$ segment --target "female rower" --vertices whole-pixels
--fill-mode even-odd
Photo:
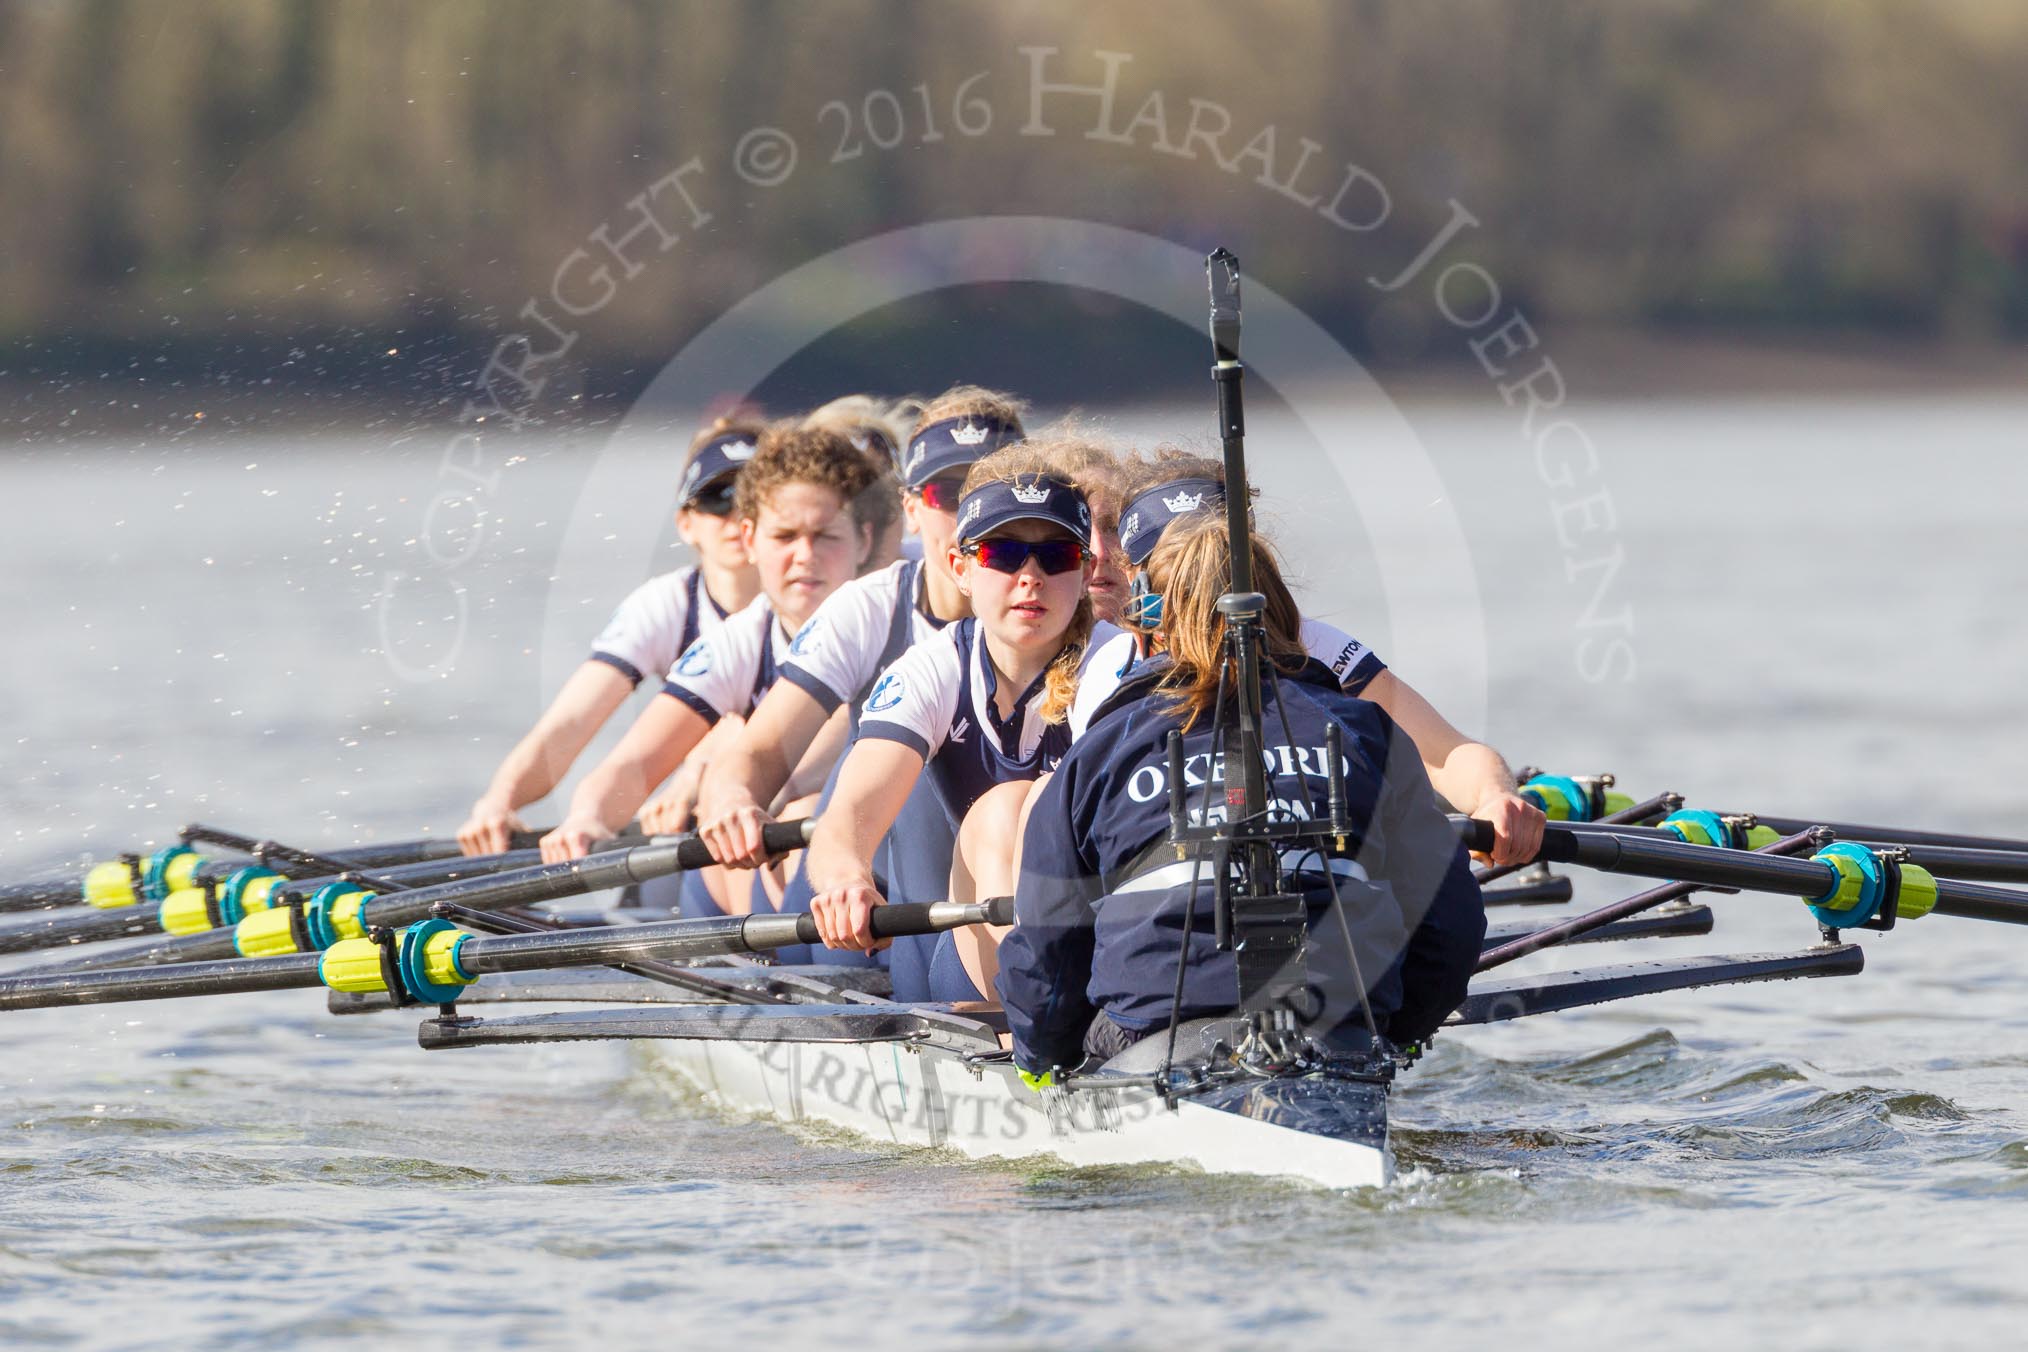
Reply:
[[[605,761],[579,785],[566,820],[541,843],[547,860],[579,858],[620,827],[723,717],[746,714],[773,682],[793,635],[831,594],[855,576],[871,549],[871,528],[857,519],[853,505],[879,476],[874,461],[838,432],[779,425],[769,428],[738,480],[735,510],[760,575],[762,596],[681,654],[659,695]],[[734,885],[735,894],[718,897],[721,907],[744,910],[746,891]],[[644,818],[644,829],[654,830],[659,823]]]
[[[778,679],[742,731],[712,762],[700,801],[701,834],[722,865],[753,868],[764,858],[759,829],[773,817],[767,808],[842,706],[856,730],[858,710],[880,673],[915,644],[971,613],[970,601],[955,577],[951,549],[965,475],[980,458],[1024,439],[1023,402],[1008,394],[960,385],[927,403],[909,439],[901,507],[911,532],[922,541],[921,561],[904,560],[842,587],[796,636]],[[910,840],[912,849],[897,855],[884,843],[874,864],[896,898],[943,899],[954,841],[952,823],[926,781],[910,795],[890,836]],[[899,944],[889,958],[899,998],[927,999],[929,961],[935,939],[926,936]],[[807,910],[812,893],[805,875],[792,878],[779,904],[784,911]]]
[[[1096,625],[1086,590],[1091,519],[1085,496],[1059,471],[1062,450],[1045,444],[1013,448],[982,460],[968,474],[955,537],[953,569],[975,613],[912,648],[881,676],[862,707],[860,726],[805,862],[815,894],[810,908],[826,946],[872,950],[871,911],[885,900],[872,866],[876,848],[925,771],[951,820],[960,823],[947,894],[958,901],[1005,890],[1012,857],[1008,826],[1033,780],[1051,769],[1070,744],[1064,718],[1091,640],[1109,638],[1112,626]],[[972,1000],[991,988],[993,935],[966,932],[972,942],[961,950],[940,944],[932,963],[930,998]],[[897,838],[894,853],[910,851],[914,842]]]
[[[836,399],[803,417],[800,426],[844,436],[869,460],[875,476],[852,504],[855,518],[870,529],[874,544],[862,574],[892,563],[899,553],[892,545],[901,525],[893,447],[895,407],[863,394]],[[643,830],[668,835],[693,829],[701,779],[712,757],[740,732],[744,719],[726,714],[638,816]],[[816,791],[843,750],[843,726],[811,752],[802,773],[784,791],[788,800],[799,800]],[[687,885],[694,899],[700,896],[701,879],[694,874],[686,878],[656,880],[641,886],[642,902],[652,908],[665,899],[673,906],[677,892]],[[771,902],[779,899],[780,887],[772,869],[763,869],[760,876],[770,892]],[[804,783],[814,773],[815,783]]]
[[[998,991],[1007,1013],[1017,1065],[1033,1075],[1111,1055],[1171,1023],[1230,1012],[1239,997],[1234,955],[1215,946],[1208,862],[1178,862],[1161,844],[1169,828],[1166,739],[1181,731],[1186,767],[1221,753],[1213,737],[1225,650],[1217,600],[1229,587],[1231,557],[1223,517],[1206,514],[1172,525],[1147,563],[1152,582],[1166,599],[1151,658],[1118,690],[1106,715],[1081,737],[1031,804],[1015,898],[1016,924],[1001,948]],[[1321,1002],[1304,1014],[1308,1032],[1345,1051],[1364,1049],[1368,1025],[1397,1044],[1422,1040],[1461,1001],[1484,934],[1484,909],[1464,849],[1439,809],[1419,757],[1380,706],[1345,694],[1327,669],[1309,659],[1298,610],[1270,550],[1255,542],[1253,583],[1266,598],[1266,650],[1279,686],[1266,718],[1270,801],[1322,812],[1332,770],[1316,752],[1334,724],[1342,735],[1345,800],[1357,829],[1344,850],[1304,847],[1284,852],[1283,887],[1306,898],[1310,927],[1305,976]]]
[[[681,475],[675,524],[679,535],[698,555],[698,563],[651,579],[626,597],[593,644],[592,652],[497,769],[457,835],[467,856],[508,850],[511,832],[526,829],[518,810],[550,793],[591,739],[647,675],[665,673],[695,640],[750,603],[760,586],[733,510],[734,479],[753,451],[765,424],[754,414],[717,419],[694,438]]]
[[[1514,774],[1495,749],[1466,737],[1364,644],[1325,622],[1303,619],[1300,632],[1309,655],[1332,669],[1346,692],[1379,704],[1414,742],[1433,786],[1456,810],[1490,822],[1496,835],[1491,862],[1502,865],[1531,860],[1539,849],[1545,818],[1541,810],[1517,795]],[[1164,448],[1129,468],[1121,534],[1128,566],[1137,570],[1130,612],[1143,608],[1160,616],[1162,593],[1147,590],[1146,563],[1173,522],[1224,509],[1224,475],[1221,461]],[[1080,735],[1145,646],[1145,641],[1124,636],[1093,659],[1092,678],[1082,684],[1070,721],[1074,734]]]
[[[901,559],[904,523],[897,490],[904,433],[917,419],[922,403],[911,396],[889,401],[860,393],[837,398],[811,411],[802,420],[804,426],[842,432],[862,451],[877,457],[888,472],[856,507],[859,517],[873,528],[873,546],[866,570],[869,574]]]

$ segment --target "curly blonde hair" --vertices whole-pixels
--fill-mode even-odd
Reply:
[[[844,432],[781,421],[764,429],[753,456],[741,470],[736,481],[735,512],[741,519],[756,520],[760,511],[776,491],[788,483],[807,483],[834,491],[852,514],[856,525],[867,525],[869,519],[860,514],[862,502],[869,489],[878,484],[884,472],[874,458],[860,451]]]

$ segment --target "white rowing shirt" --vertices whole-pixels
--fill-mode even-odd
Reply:
[[[698,568],[694,565],[652,578],[635,589],[621,603],[593,643],[590,659],[614,667],[636,687],[649,673],[666,673],[698,638],[716,630],[728,615],[710,596]]]
[[[1122,632],[1089,658],[1066,724],[1073,740],[1082,736],[1095,713],[1124,680],[1140,657],[1134,635]],[[1330,668],[1347,694],[1359,695],[1387,665],[1361,642],[1326,622],[1304,619],[1300,634],[1309,655]]]
[[[662,692],[679,700],[713,724],[726,715],[746,715],[772,685],[792,643],[773,611],[771,603],[764,594],[688,647],[669,670]]]
[[[846,584],[825,601],[792,640],[780,677],[811,695],[828,714],[844,703],[862,700],[881,671],[913,645],[935,636],[944,624],[925,613],[921,565],[905,559]]]
[[[900,742],[924,757],[930,777],[955,822],[981,797],[997,784],[1033,779],[1053,769],[1071,744],[1067,725],[1046,723],[1041,714],[1047,675],[1038,676],[1016,702],[1014,716],[1003,722],[993,701],[998,678],[974,619],[967,617],[912,647],[882,674],[861,709],[859,737]],[[1087,670],[1097,652],[1123,632],[1102,622],[1095,625],[1079,671]]]

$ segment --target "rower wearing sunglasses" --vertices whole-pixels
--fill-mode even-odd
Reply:
[[[768,429],[738,481],[734,510],[759,572],[762,594],[750,606],[692,645],[676,660],[659,695],[602,764],[579,784],[564,822],[541,841],[544,859],[553,862],[582,857],[631,818],[657,784],[674,772],[723,718],[746,715],[773,683],[794,634],[829,596],[856,576],[871,547],[871,528],[855,516],[854,504],[884,473],[842,433],[780,424]],[[721,879],[729,885],[714,896],[718,910],[744,911],[751,902],[741,880]],[[669,824],[642,812],[642,828],[653,833]],[[700,910],[693,888],[684,889],[685,907]]]
[[[1007,891],[1016,820],[1033,782],[1053,768],[1071,744],[1065,719],[1085,658],[1115,630],[1095,620],[1087,589],[1092,521],[1087,498],[1059,468],[1058,448],[1041,443],[1002,451],[972,468],[959,512],[952,566],[959,586],[969,597],[974,614],[910,649],[881,676],[861,708],[861,724],[810,849],[806,866],[816,894],[810,909],[827,947],[870,951],[880,945],[869,928],[873,908],[885,902],[872,866],[876,849],[919,779],[927,778],[951,819],[960,823],[947,895],[963,902]],[[940,941],[931,972],[931,999],[974,1000],[991,987],[998,936],[972,926]],[[895,853],[913,852],[914,842],[897,835]]]
[[[1502,866],[1535,858],[1546,819],[1541,810],[1517,795],[1515,777],[1497,750],[1467,737],[1365,645],[1334,626],[1305,617],[1300,633],[1309,655],[1333,671],[1344,691],[1379,705],[1414,742],[1433,787],[1455,810],[1491,822],[1496,836],[1491,861]],[[1069,721],[1074,737],[1081,737],[1134,665],[1148,654],[1149,636],[1162,624],[1163,596],[1150,585],[1149,560],[1173,523],[1223,511],[1225,486],[1221,461],[1163,448],[1128,470],[1128,499],[1121,516],[1122,548],[1133,574],[1123,623],[1138,633],[1117,637],[1093,661],[1091,678],[1081,684]]]
[[[846,707],[852,728],[879,675],[902,654],[972,612],[969,599],[956,580],[951,551],[965,476],[981,458],[1024,440],[1023,402],[1009,394],[960,385],[927,402],[907,443],[901,507],[911,533],[922,541],[921,562],[906,559],[842,587],[795,637],[776,683],[751,714],[746,728],[714,757],[700,795],[700,833],[720,864],[750,869],[765,862],[760,828],[775,817],[769,809],[839,709]],[[894,900],[941,900],[945,896],[955,839],[950,817],[926,781],[908,797],[873,862]],[[934,935],[901,940],[887,956],[897,999],[926,999]],[[783,911],[808,911],[812,892],[805,874],[792,876],[779,904]],[[793,950],[778,955],[785,963],[807,959],[807,951]],[[835,768],[818,811],[826,810],[837,779]],[[890,848],[900,838],[911,842],[905,853]]]
[[[734,483],[766,426],[755,413],[717,419],[694,437],[680,478],[675,523],[678,534],[697,554],[697,563],[650,579],[626,597],[593,643],[591,653],[496,770],[457,834],[466,855],[495,854],[509,848],[511,832],[526,829],[518,811],[550,793],[593,737],[647,675],[665,673],[691,644],[748,605],[759,591],[758,576],[733,513]]]

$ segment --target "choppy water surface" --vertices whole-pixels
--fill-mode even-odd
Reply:
[[[726,1119],[700,1107],[624,1049],[586,1045],[423,1055],[406,1015],[332,1020],[312,993],[0,1016],[0,1343],[63,1346],[293,1346],[364,1337],[413,1343],[921,1344],[1170,1346],[1182,1339],[1226,1344],[1827,1346],[2015,1341],[2028,1299],[2016,1258],[2028,1236],[2028,935],[1935,918],[1869,939],[1864,977],[1674,995],[1446,1038],[1397,1099],[1404,1181],[1385,1192],[1342,1196],[1151,1170],[1090,1172],[968,1164]],[[1615,530],[1626,556],[1611,598],[1632,606],[1635,679],[1588,685],[1575,670],[1585,586],[1569,581],[1555,506],[1503,412],[1422,408],[1408,416],[1445,482],[1481,597],[1433,596],[1459,644],[1487,654],[1486,689],[1456,690],[1455,665],[1377,601],[1403,546],[1356,525],[1331,456],[1264,409],[1253,432],[1265,483],[1311,595],[1451,707],[1483,697],[1492,734],[1516,759],[1615,772],[1634,790],[1680,789],[1704,805],[2027,832],[2021,690],[2028,666],[2021,401],[1616,405],[1589,414]],[[449,827],[616,594],[560,574],[570,540],[610,519],[620,581],[673,557],[625,534],[617,505],[572,500],[599,445],[515,447],[472,560],[446,573],[412,545],[439,480],[434,446],[224,444],[41,449],[0,463],[13,526],[0,543],[12,644],[0,680],[13,719],[0,795],[0,864],[9,875],[162,837],[193,817],[317,845]],[[1785,902],[1719,898],[1720,932],[1684,951],[1802,947],[1812,931]],[[1356,446],[1378,415],[1345,409],[1319,433]],[[438,675],[423,638],[464,614],[462,636]],[[1546,969],[1636,956],[1617,946],[1531,960]],[[394,568],[437,590],[382,593]]]

